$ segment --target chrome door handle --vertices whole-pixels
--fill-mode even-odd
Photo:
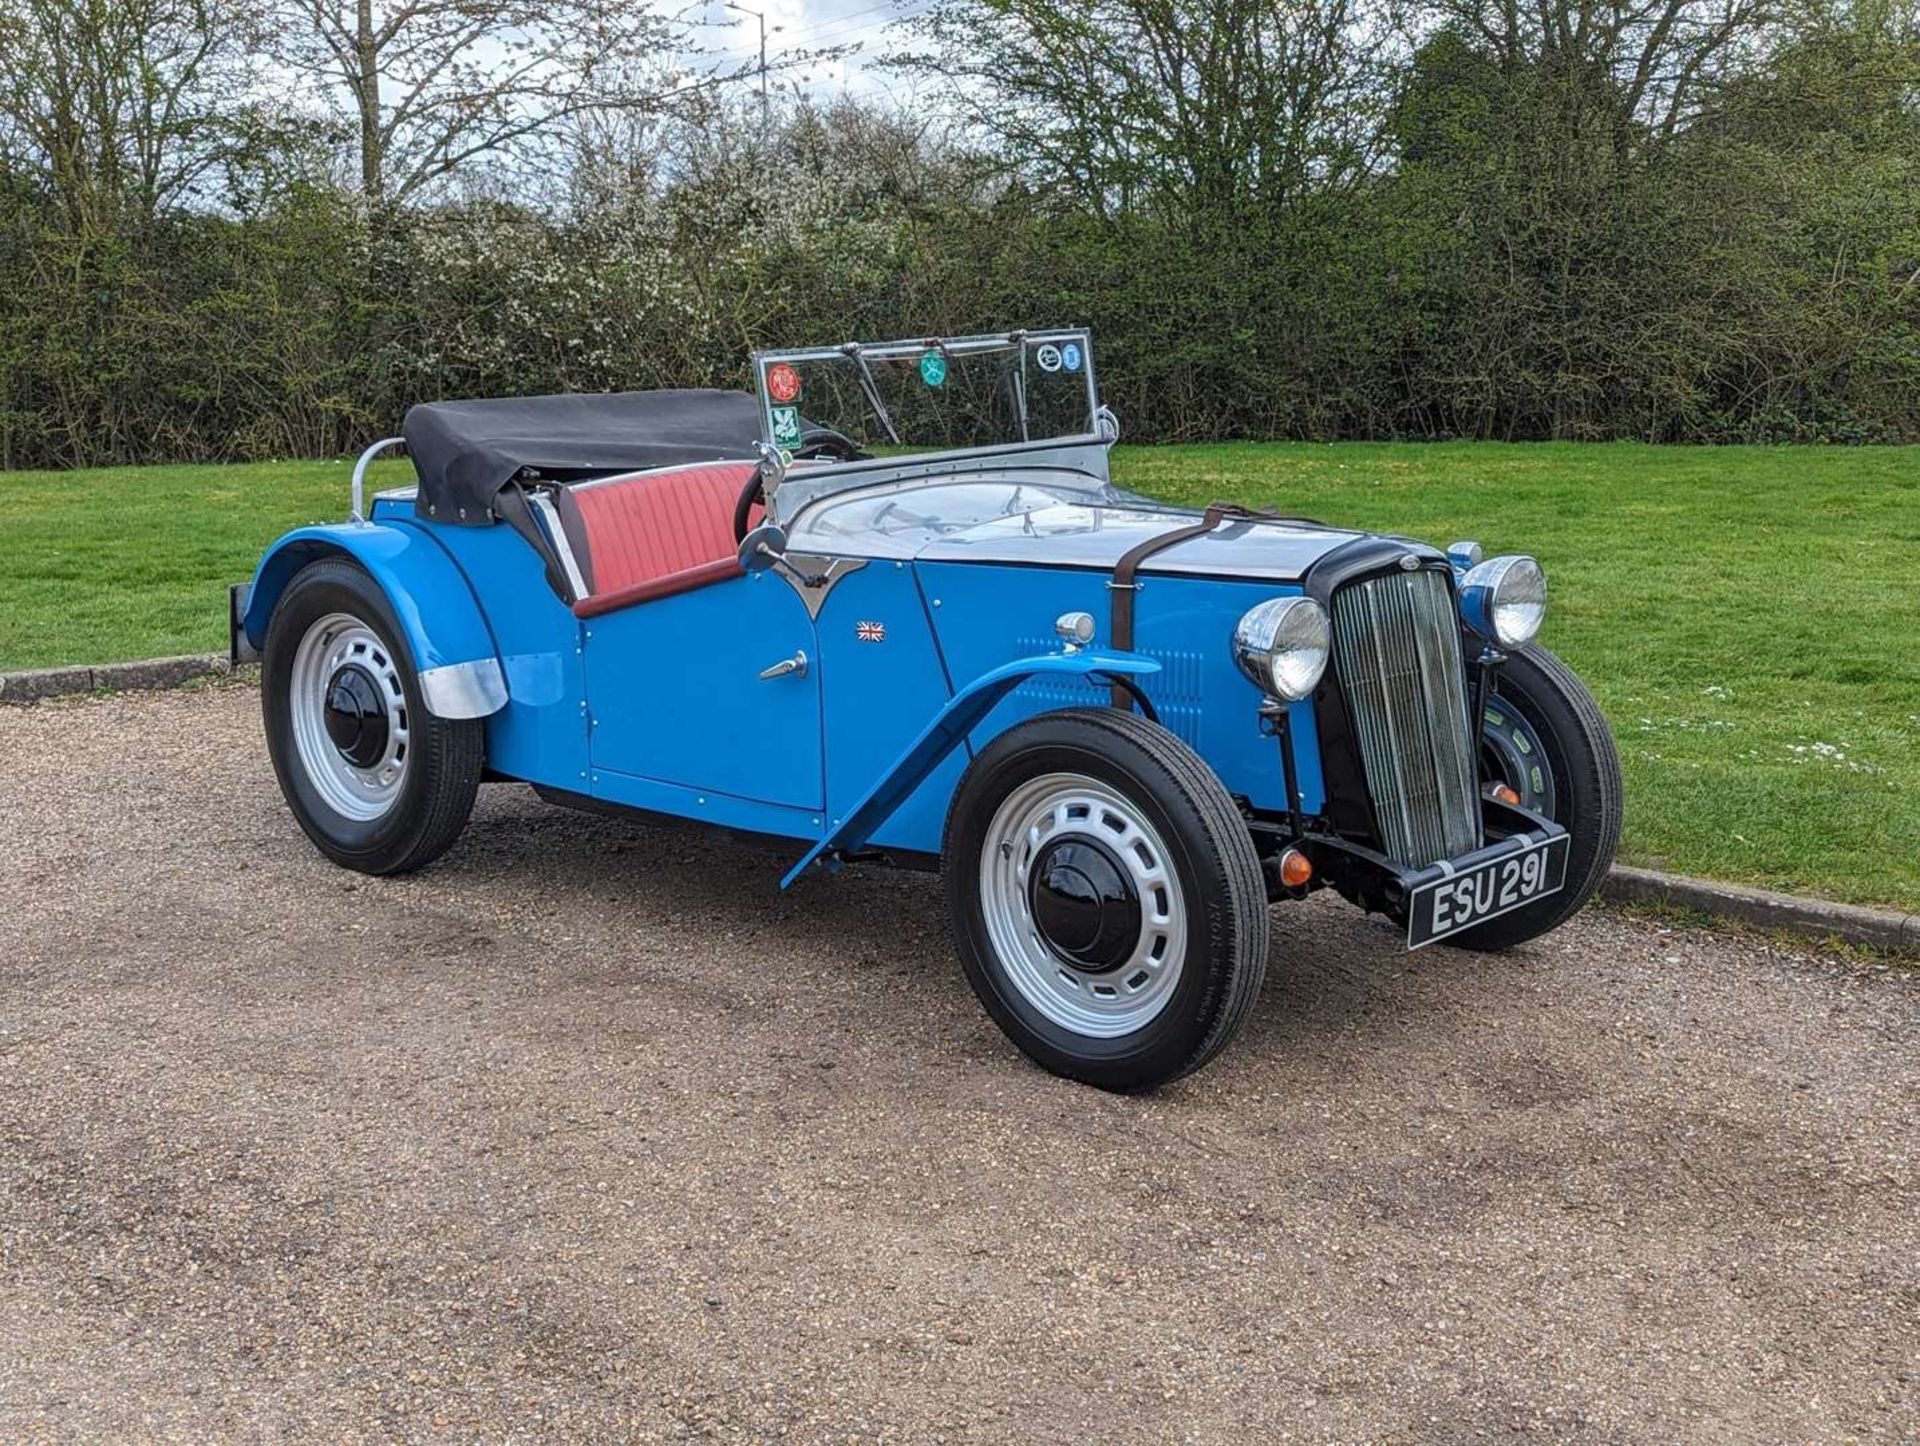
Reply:
[[[808,658],[803,650],[797,650],[794,655],[760,671],[759,679],[766,680],[787,676],[804,677],[808,669]]]

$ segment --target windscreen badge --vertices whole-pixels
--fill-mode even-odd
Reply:
[[[784,405],[797,402],[802,390],[800,374],[794,366],[785,362],[778,362],[769,367],[766,373],[767,392],[773,402]]]

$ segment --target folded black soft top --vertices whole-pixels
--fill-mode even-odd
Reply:
[[[496,520],[495,497],[508,482],[526,472],[559,481],[692,462],[753,459],[760,432],[759,405],[749,393],[710,389],[681,389],[601,394],[575,394],[420,404],[407,411],[402,428],[419,482],[416,513],[444,523],[479,525]]]

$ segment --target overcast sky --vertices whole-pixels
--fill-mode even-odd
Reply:
[[[790,81],[823,98],[845,89],[858,94],[900,89],[900,80],[875,73],[871,62],[890,47],[889,26],[902,15],[924,10],[929,0],[736,0],[743,8],[764,13],[768,29],[767,42],[769,56],[785,50],[857,45],[859,50],[839,59],[814,63],[776,81]],[[715,49],[749,62],[757,60],[759,44],[758,21],[713,2],[705,10]]]

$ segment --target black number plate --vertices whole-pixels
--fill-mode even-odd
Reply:
[[[1559,891],[1564,885],[1571,837],[1563,834],[1536,844],[1521,852],[1505,855],[1416,888],[1409,898],[1407,947],[1413,950]]]

